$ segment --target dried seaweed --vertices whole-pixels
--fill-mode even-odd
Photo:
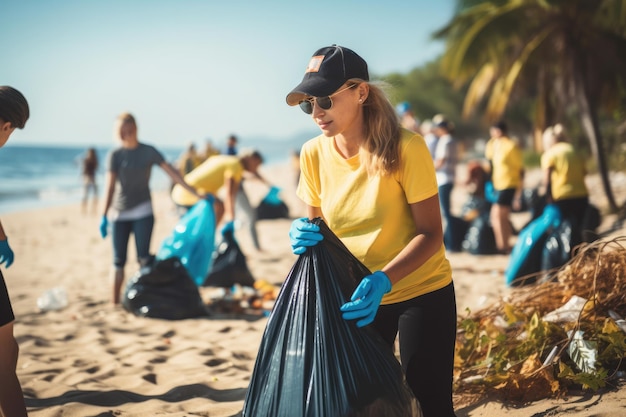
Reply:
[[[470,312],[459,320],[455,361],[455,396],[458,403],[471,404],[490,392],[506,400],[525,402],[564,395],[572,387],[594,390],[604,387],[624,366],[623,361],[626,357],[626,335],[609,315],[609,310],[626,317],[626,235],[609,240],[602,240],[577,247],[571,260],[558,270],[537,273],[537,284],[515,288],[508,297],[480,311]],[[597,356],[594,369],[581,370],[567,352],[573,337],[581,332],[590,346],[597,346]],[[562,306],[575,295],[588,300],[574,321],[556,322],[542,320],[546,314]],[[571,352],[579,359],[582,352],[570,347]]]

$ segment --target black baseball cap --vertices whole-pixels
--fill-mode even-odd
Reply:
[[[332,46],[322,48],[316,51],[311,58],[305,72],[302,82],[289,93],[286,98],[287,103],[291,106],[296,105],[307,96],[322,97],[330,95],[336,91],[350,79],[360,79],[365,81],[369,81],[369,77],[367,63],[357,54],[353,51],[347,48],[333,44]]]

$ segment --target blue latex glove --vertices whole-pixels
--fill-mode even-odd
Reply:
[[[307,218],[300,218],[293,221],[289,231],[289,235],[293,254],[299,255],[305,252],[307,247],[314,246],[323,239],[319,226],[309,222]]]
[[[99,227],[100,233],[103,239],[108,235],[108,219],[106,216],[102,216],[101,222]]]
[[[224,235],[228,233],[234,233],[234,221],[229,221],[225,223],[221,230],[221,234]]]
[[[5,263],[6,268],[10,267],[13,262],[14,258],[14,254],[8,243],[8,239],[4,239],[6,240],[0,240],[0,265],[4,263]]]
[[[392,285],[389,279],[385,273],[381,271],[377,271],[363,278],[351,297],[351,301],[343,305],[340,309],[343,312],[342,317],[346,320],[361,319],[356,323],[359,328],[365,326],[373,322],[379,306],[384,294],[388,293],[391,289]]]

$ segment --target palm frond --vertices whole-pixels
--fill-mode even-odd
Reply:
[[[479,104],[484,98],[493,84],[496,77],[496,73],[494,65],[490,63],[486,63],[472,80],[465,97],[462,114],[463,118],[467,118],[471,116]]]
[[[536,35],[531,41],[526,44],[521,53],[511,65],[508,70],[496,83],[487,106],[487,118],[494,119],[500,117],[505,109],[514,86],[521,72],[530,59],[533,54],[553,31],[553,27],[549,26]]]

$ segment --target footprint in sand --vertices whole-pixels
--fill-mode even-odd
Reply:
[[[198,353],[202,356],[213,356],[215,354],[213,350],[211,349],[206,349]]]
[[[148,373],[150,374],[143,375],[142,378],[143,379],[151,383],[156,385],[157,384],[156,379],[156,374],[152,373]]]

